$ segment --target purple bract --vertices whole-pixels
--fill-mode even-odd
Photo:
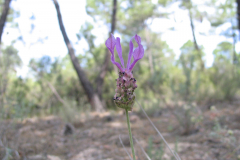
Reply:
[[[128,60],[126,68],[125,69],[124,60],[122,56],[122,50],[120,42],[120,38],[118,36],[115,40],[115,37],[111,34],[110,38],[108,38],[105,44],[107,48],[108,48],[111,53],[111,62],[118,67],[121,72],[123,72],[130,73],[134,67],[137,61],[143,58],[144,54],[144,49],[142,45],[141,44],[141,37],[136,34],[136,35],[132,37],[129,43],[129,51]],[[121,65],[117,62],[115,61],[114,50],[115,46],[118,53],[118,55],[120,59]],[[134,38],[138,45],[138,46],[133,52],[133,45],[132,41],[133,39]],[[134,60],[131,64],[131,59],[133,55]]]

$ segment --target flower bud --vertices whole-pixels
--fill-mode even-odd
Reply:
[[[115,91],[116,92],[114,97],[114,101],[117,106],[117,107],[121,108],[126,109],[129,111],[132,111],[132,108],[134,104],[135,100],[134,91],[137,87],[135,78],[133,78],[133,76],[131,72],[119,72],[119,78],[115,81],[117,81],[117,87]]]

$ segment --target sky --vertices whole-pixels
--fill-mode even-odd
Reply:
[[[46,54],[52,58],[57,57],[63,57],[68,53],[58,23],[56,10],[52,0],[16,0],[11,2],[11,7],[20,12],[20,16],[13,21],[19,23],[19,28],[12,28],[9,23],[6,26],[2,37],[4,45],[8,45],[22,35],[23,41],[18,41],[13,45],[19,52],[19,54],[23,62],[23,66],[17,69],[17,75],[25,77],[28,76],[28,64],[31,58],[40,58]],[[177,58],[180,54],[180,49],[183,44],[189,40],[192,40],[192,34],[187,11],[179,10],[177,3],[167,10],[174,13],[169,19],[160,18],[156,18],[152,20],[149,20],[150,28],[155,32],[162,34],[162,40],[165,40],[169,46],[173,49]],[[86,0],[58,0],[65,28],[68,36],[74,47],[76,54],[84,54],[84,50],[88,49],[88,45],[84,39],[78,42],[76,34],[79,33],[80,28],[86,21],[93,22],[90,16],[87,15],[85,10]],[[198,44],[204,46],[204,50],[206,54],[204,58],[207,66],[211,66],[213,59],[212,52],[220,42],[226,40],[226,37],[217,35],[231,24],[226,24],[217,28],[216,35],[208,35],[211,27],[210,22],[205,19],[203,19],[202,23],[198,22],[194,22],[195,25],[196,37]],[[97,37],[94,44],[98,45],[102,43],[107,39],[109,28],[102,23],[96,23],[93,33]],[[240,42],[236,46],[236,50],[240,52]],[[168,29],[174,26],[175,30],[173,31]],[[34,30],[30,29],[32,24],[34,24]],[[199,34],[200,32],[206,34],[207,36]],[[152,0],[152,3],[156,3],[156,0]],[[207,11],[211,13],[211,10]]]

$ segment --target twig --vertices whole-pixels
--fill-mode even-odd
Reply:
[[[171,151],[171,149],[167,142],[164,138],[160,132],[153,123],[144,110],[137,100],[136,101],[138,104],[140,108],[141,108],[145,115],[146,116],[153,127],[157,132],[161,138],[162,138],[164,142],[167,146],[170,151],[174,156],[176,160],[181,160],[179,156],[175,156],[178,154],[174,151],[174,153],[172,149]]]
[[[120,135],[119,134],[119,138],[120,142],[122,145],[124,149],[128,155],[131,160],[132,160],[131,156],[130,155],[126,149],[123,143]]]
[[[65,102],[60,96],[57,91],[54,87],[50,82],[47,82],[48,85],[51,90],[59,101],[65,106],[67,106],[67,104]]]
[[[138,140],[134,137],[135,140],[140,147],[143,152],[147,158],[148,160],[152,160],[151,159],[148,155],[140,144]]]

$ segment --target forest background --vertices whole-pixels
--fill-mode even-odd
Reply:
[[[57,21],[61,21],[62,28],[65,22],[58,18],[53,2],[48,2],[52,15],[47,12],[39,14],[45,10],[36,11],[41,23],[44,19],[49,23],[40,24],[43,28],[39,28],[33,10],[30,9],[31,5],[35,7],[41,4],[46,5],[42,2],[13,1],[6,19],[2,34],[1,71],[0,86],[1,117],[12,118],[17,114],[22,117],[43,113],[51,114],[59,112],[66,105],[80,109],[106,110],[115,108],[112,98],[114,94],[117,71],[109,61],[110,54],[104,44],[110,33],[121,36],[125,60],[128,52],[128,44],[131,37],[136,34],[141,35],[145,51],[145,56],[134,70],[138,83],[137,98],[143,106],[150,108],[160,108],[167,105],[174,105],[186,103],[195,103],[200,104],[235,99],[239,94],[239,41],[239,24],[237,12],[238,4],[234,1],[203,1],[199,4],[193,1],[173,1],[164,0],[160,1],[86,1],[87,20],[82,25],[73,17],[68,17],[78,25],[65,23],[67,27],[60,30]],[[67,29],[71,30],[72,25],[80,31],[70,35],[73,40],[68,38]],[[28,7],[29,11],[25,12],[21,20],[21,9],[18,5]],[[45,30],[55,30],[54,35],[47,35]],[[2,19],[4,19],[4,5],[1,5]],[[51,23],[48,17],[55,17],[55,22]],[[28,23],[26,23],[26,13],[30,13]],[[93,98],[97,98],[101,104],[95,104]],[[74,0],[72,3],[68,2],[68,6],[74,5]],[[83,9],[84,3],[80,1],[79,5],[83,5],[81,9]],[[198,42],[199,38],[202,44],[206,43],[206,47]],[[65,44],[70,44],[72,48],[66,46]],[[168,45],[167,40],[171,44],[172,48]],[[56,24],[54,29],[51,25]],[[54,38],[59,40],[54,42]]]
[[[0,119],[23,119],[28,117],[53,115],[64,116],[69,122],[80,113],[96,111],[117,111],[113,99],[118,71],[110,62],[110,54],[105,45],[105,41],[111,33],[122,38],[123,58],[127,60],[129,40],[136,34],[141,36],[145,52],[144,58],[136,65],[133,71],[137,82],[138,88],[135,92],[137,100],[150,115],[164,108],[172,108],[176,117],[180,119],[181,124],[185,129],[184,134],[188,134],[192,125],[194,126],[202,120],[202,116],[194,116],[203,108],[211,109],[216,102],[230,102],[239,100],[240,96],[240,0],[206,0],[202,1],[186,0],[112,0],[63,1],[59,1],[0,0],[0,41],[1,45],[0,60]],[[179,108],[184,111],[179,113]],[[137,107],[132,110],[138,111]]]

